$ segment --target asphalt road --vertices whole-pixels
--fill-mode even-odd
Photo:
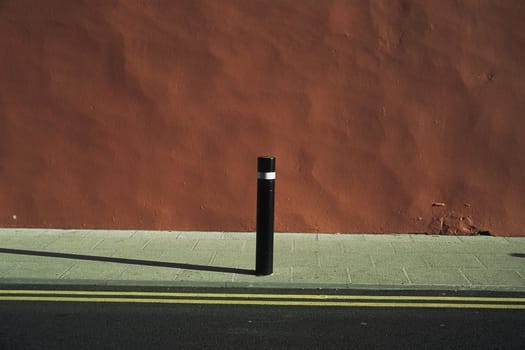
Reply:
[[[347,349],[525,349],[525,302],[522,295],[495,294],[469,295],[454,293],[416,293],[396,292],[376,293],[360,291],[332,292],[306,291],[258,291],[231,291],[173,290],[124,292],[70,291],[21,291],[4,289],[0,294],[0,349],[200,349],[204,348],[233,349],[318,349],[322,348]]]

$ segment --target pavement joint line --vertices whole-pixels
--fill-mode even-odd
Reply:
[[[376,269],[376,265],[374,260],[372,256],[373,255],[368,254],[369,260],[371,261],[372,267],[375,272]]]
[[[425,268],[427,269],[431,269],[432,268],[430,264],[428,262],[423,256],[424,255],[420,254],[421,259]]]
[[[58,279],[62,279],[64,276],[65,275],[75,266],[75,264],[71,264],[73,265],[69,266],[69,268],[67,268],[59,277],[58,275]]]
[[[120,271],[118,274],[118,277],[116,278],[120,279],[122,275],[124,275],[125,270],[126,272],[126,267],[124,266]]]
[[[60,237],[56,237],[55,239],[51,241],[44,244],[41,248],[41,249],[45,249],[50,245],[56,242],[60,239]]]
[[[104,242],[107,240],[104,238],[99,241],[91,248],[92,250],[97,248],[98,247]]]
[[[404,275],[407,279],[410,285],[413,284],[405,268],[406,267],[402,267],[402,272],[403,270]]]
[[[180,269],[179,268],[176,272],[175,270],[175,274],[174,279],[177,280],[178,280],[180,275],[181,275],[184,270]]]
[[[349,283],[350,284],[352,284],[352,280],[351,278],[350,271],[349,267],[346,267],[346,272]]]
[[[488,269],[488,266],[483,263],[476,254],[473,254],[474,257],[481,265],[482,266]]]
[[[103,238],[99,240],[95,245],[90,248],[92,250],[97,248],[95,247],[98,247],[104,240],[104,238]]]
[[[210,259],[209,260],[208,265],[213,265],[215,259],[217,255],[217,251],[214,251]]]
[[[469,286],[472,286],[473,284],[468,278],[462,270],[461,268],[458,268],[458,271],[462,277],[466,280]]]
[[[148,245],[150,245],[150,244],[153,240],[154,239],[150,239],[142,246],[141,250],[145,250]]]

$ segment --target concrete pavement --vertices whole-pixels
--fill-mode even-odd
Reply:
[[[525,291],[525,237],[455,236],[409,235],[321,234],[275,233],[274,273],[270,276],[257,276],[253,274],[255,259],[255,233],[105,230],[0,229],[0,284],[60,284],[213,287],[326,288],[420,289],[449,289],[511,291]]]

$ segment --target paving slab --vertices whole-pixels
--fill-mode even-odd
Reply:
[[[464,274],[473,285],[494,286],[521,286],[525,287],[525,280],[516,270],[508,269],[494,269],[472,268],[463,268],[462,271]]]
[[[275,233],[275,237],[276,239],[285,240],[289,240],[287,239],[304,241],[306,240],[315,241],[319,240],[319,235],[314,233],[287,233],[277,232]]]
[[[381,254],[371,253],[370,256],[374,267],[383,269],[390,268],[400,268],[409,266],[414,267],[428,267],[429,265],[426,260],[424,255],[420,254]]]
[[[281,254],[288,254],[294,251],[295,241],[287,238],[283,239],[279,238],[281,237],[276,237],[274,241],[274,252]],[[256,248],[256,243],[255,239],[251,240],[247,240],[243,248],[243,251],[249,251],[255,254]]]
[[[334,267],[338,266],[365,269],[371,269],[374,267],[373,262],[371,259],[370,254],[356,253],[349,252],[351,253],[335,254],[319,254],[318,258],[320,267]]]
[[[168,235],[173,234],[173,235],[177,234],[177,238],[180,239],[195,239],[199,240],[204,239],[210,239],[219,240],[224,238],[224,232],[217,232],[195,231],[190,231],[188,232],[177,232],[179,233],[171,232],[167,232],[166,234]]]
[[[122,272],[119,277],[120,280],[145,281],[163,281],[172,282],[176,280],[178,275],[182,272],[182,269],[177,269],[166,267],[144,266],[127,266]]]
[[[334,281],[340,282],[341,287],[347,287],[350,282],[349,273],[347,268],[343,266],[337,267],[322,268],[318,267],[293,267],[291,271],[291,282],[301,284],[318,284],[334,283]]]
[[[456,253],[457,254],[449,253],[442,253],[438,254],[428,254],[423,257],[428,266],[436,268],[457,267],[466,267],[479,268],[484,266],[480,260],[476,256],[472,254]]]
[[[438,287],[443,286],[457,286],[468,287],[472,286],[472,282],[463,274],[459,268],[452,267],[448,268],[420,268],[406,267],[405,270],[409,279],[411,284],[423,286],[426,285],[430,285]]]
[[[196,282],[202,285],[202,282],[207,282],[212,283],[217,282],[224,283],[229,282],[233,282],[234,273],[204,271],[186,270],[182,270],[177,276],[176,280],[179,282]]]
[[[76,262],[60,276],[60,279],[83,280],[85,279],[90,280],[108,280],[119,279],[124,271],[127,267],[126,264],[113,263],[109,262],[89,261],[83,261],[81,262]]]
[[[336,254],[344,252],[342,242],[333,240],[332,241],[326,240],[321,241],[309,240],[294,240],[294,246],[293,251],[299,253],[312,252],[318,252],[321,254]]]
[[[367,269],[348,267],[351,285],[352,286],[366,285],[399,286],[407,286],[411,284],[405,272],[402,268],[367,268]]]
[[[390,242],[394,254],[398,254],[400,255],[404,254],[425,253],[433,252],[432,245],[426,244],[426,242],[400,241],[402,242]]]
[[[234,240],[212,239],[199,239],[197,243],[192,249],[196,251],[205,250],[219,251],[217,250],[227,251],[231,253],[231,254],[235,254],[242,251],[246,243],[242,240]]]
[[[20,263],[14,268],[3,273],[2,278],[16,278],[35,279],[33,278],[55,280],[60,279],[66,272],[72,268],[74,262],[68,261],[64,261],[57,259],[59,261],[46,261],[28,262]]]
[[[248,241],[252,240],[255,241],[255,234],[251,232],[240,232],[236,233],[230,232],[224,232],[222,238],[222,239],[227,240],[243,240]]]
[[[475,255],[478,260],[482,263],[483,267],[490,268],[495,268],[504,266],[506,268],[519,269],[525,267],[525,259],[521,257],[513,255],[512,253],[503,254],[495,253],[479,253]]]
[[[104,238],[97,236],[71,237],[62,237],[46,245],[43,249],[50,252],[73,253],[88,253],[92,252],[94,248],[104,240]]]
[[[178,238],[181,233],[182,232],[172,231],[158,231],[144,230],[141,230],[137,231],[132,231],[132,234],[128,237],[133,238],[142,238],[149,239],[154,238],[159,239],[166,238],[171,239],[169,240]]]
[[[18,263],[13,261],[1,261],[0,264],[0,278],[4,278],[3,277],[7,278],[8,274],[18,266]]]
[[[319,266],[318,259],[318,252],[304,252],[302,253],[290,253],[286,254],[274,255],[274,263],[276,266],[289,267],[298,267]]]
[[[61,237],[50,235],[39,235],[29,233],[31,234],[17,234],[10,237],[5,236],[0,240],[1,246],[6,248],[27,249],[33,249],[40,250],[45,249],[45,247],[57,241]]]
[[[120,237],[106,237],[97,243],[93,248],[93,250],[98,251],[131,251],[141,250],[148,244],[152,241],[152,239],[144,238]]]
[[[513,250],[513,246],[506,238],[502,237],[495,237],[475,236],[473,237],[461,237],[462,245],[466,252],[477,253],[508,253]]]
[[[171,251],[192,251],[199,242],[199,240],[195,239],[181,239],[162,237],[151,237],[148,241],[141,249],[145,251],[162,251],[166,252]]]
[[[341,242],[343,248],[343,252],[348,253],[354,252],[355,253],[365,252],[388,253],[395,253],[392,243],[388,239],[382,242],[376,241],[357,241],[345,240]]]

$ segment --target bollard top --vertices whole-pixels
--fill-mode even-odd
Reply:
[[[266,156],[262,157],[258,157],[258,172],[275,172],[275,157],[271,156]]]

